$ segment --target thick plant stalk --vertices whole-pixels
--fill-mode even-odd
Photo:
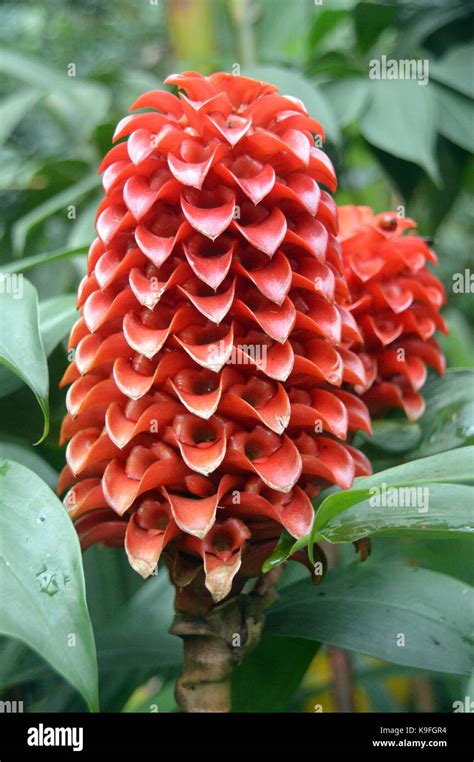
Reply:
[[[184,656],[183,671],[177,682],[175,694],[177,703],[183,711],[191,713],[222,713],[229,712],[231,708],[231,677],[233,669],[258,644],[264,623],[264,611],[277,597],[275,586],[281,570],[277,569],[260,580],[252,593],[238,596],[215,608],[206,616],[197,617],[178,612],[170,629],[171,633],[182,638],[184,645]]]

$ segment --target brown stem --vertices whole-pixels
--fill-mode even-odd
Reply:
[[[230,677],[233,665],[232,653],[224,639],[213,635],[200,634],[192,621],[181,627],[175,626],[171,631],[184,639],[184,657],[183,672],[177,682],[175,691],[176,701],[184,712],[204,712],[221,713],[230,711]]]
[[[170,632],[182,638],[184,645],[184,656],[183,671],[177,682],[175,694],[178,705],[186,712],[209,712],[216,713],[229,712],[231,708],[231,698],[230,681],[233,668],[242,661],[244,657],[258,643],[264,622],[264,611],[276,597],[275,587],[278,576],[273,571],[259,582],[251,593],[237,596],[212,609],[207,615],[193,616],[180,612],[176,613]]]

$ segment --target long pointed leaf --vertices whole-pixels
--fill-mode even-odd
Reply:
[[[464,583],[433,571],[368,561],[362,564],[354,564],[329,572],[319,586],[314,588],[309,581],[298,582],[283,589],[277,602],[268,612],[266,630],[268,634],[290,637],[299,637],[323,642],[398,664],[454,674],[470,675],[474,656],[474,590]]]
[[[72,523],[60,501],[41,479],[28,469],[12,461],[1,460],[0,468],[0,633],[22,640],[38,653],[56,670],[81,693],[91,710],[98,709],[97,686],[97,667],[93,633],[87,609],[80,548]]]
[[[0,295],[0,363],[26,383],[34,393],[43,414],[44,426],[41,441],[47,436],[49,429],[49,405],[48,401],[49,385],[48,366],[39,327],[38,299],[36,289],[24,278],[16,294],[12,289],[5,288]]]

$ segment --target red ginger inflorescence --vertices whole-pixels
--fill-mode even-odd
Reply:
[[[445,292],[440,280],[427,268],[426,263],[437,264],[437,258],[425,240],[414,233],[416,223],[411,219],[399,217],[395,212],[374,213],[368,206],[340,206],[338,210],[340,240],[342,244],[346,278],[352,297],[351,311],[357,322],[363,338],[363,345],[351,347],[373,361],[373,383],[363,397],[373,415],[380,415],[390,408],[400,407],[411,421],[422,415],[425,405],[423,398],[419,392],[426,380],[428,365],[443,374],[445,367],[445,359],[433,335],[438,330],[446,333],[446,326],[439,312],[445,301]]]
[[[371,429],[367,408],[351,388],[367,389],[374,375],[373,360],[350,350],[362,342],[362,334],[349,309],[350,295],[344,276],[335,202],[320,185],[335,190],[334,169],[323,151],[314,146],[314,135],[323,131],[298,99],[280,95],[273,85],[234,75],[183,73],[167,79],[182,92],[152,91],[141,96],[131,109],[152,109],[122,119],[115,133],[116,144],[102,162],[104,198],[97,211],[97,237],[89,249],[87,274],[79,288],[80,317],[69,337],[76,354],[62,381],[70,385],[61,436],[67,446],[67,464],[60,477],[59,491],[69,490],[65,499],[84,548],[96,542],[124,546],[131,564],[144,578],[153,573],[162,552],[178,589],[200,585],[210,605],[241,589],[245,579],[259,574],[263,560],[273,550],[283,526],[295,539],[308,534],[314,517],[310,500],[322,486],[335,484],[348,489],[355,476],[371,472],[366,457],[346,443],[350,431]]]

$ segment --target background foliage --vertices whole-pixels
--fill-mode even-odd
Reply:
[[[140,92],[160,87],[168,72],[192,68],[205,72],[241,65],[242,72],[272,81],[285,92],[301,97],[326,129],[327,147],[339,177],[338,203],[370,204],[376,211],[401,207],[419,222],[420,234],[434,239],[449,300],[449,337],[442,342],[451,369],[443,380],[429,379],[427,412],[418,424],[407,424],[396,415],[376,426],[374,437],[359,439],[378,470],[474,443],[473,372],[474,359],[472,339],[474,320],[472,292],[453,292],[453,275],[472,268],[473,149],[472,4],[467,0],[422,0],[383,2],[288,0],[114,0],[41,0],[0,4],[0,190],[2,207],[0,265],[4,272],[24,272],[32,285],[21,303],[1,296],[0,366],[0,455],[31,470],[5,472],[26,490],[0,496],[2,518],[9,512],[11,533],[0,548],[1,572],[21,554],[30,559],[29,536],[49,561],[30,568],[31,590],[44,603],[46,619],[58,617],[73,586],[71,617],[84,609],[81,563],[74,531],[58,518],[57,499],[36,484],[34,473],[53,489],[65,456],[56,443],[65,400],[57,385],[66,363],[64,339],[74,320],[74,293],[84,269],[101,187],[96,168],[109,147],[114,126]],[[354,561],[352,544],[332,545],[332,570],[321,589],[310,590],[293,563],[288,565],[280,598],[261,644],[234,676],[233,701],[234,711],[334,710],[334,680],[350,682],[357,711],[452,710],[452,702],[469,695],[466,638],[469,627],[468,585],[473,583],[472,542],[464,531],[448,534],[441,525],[440,535],[383,532],[374,537],[372,558],[363,565]],[[173,681],[180,668],[181,644],[167,633],[172,614],[172,594],[164,571],[143,585],[119,551],[92,548],[83,558],[87,595],[98,659],[102,711],[174,711]],[[30,632],[19,632],[14,610],[18,593],[13,584],[3,596],[11,615],[2,617],[0,684],[4,698],[23,699],[28,710],[78,710],[96,707],[93,644],[84,619],[81,647],[63,658],[65,633],[74,626],[55,619],[47,644],[41,639],[45,622],[29,620]],[[429,61],[430,82],[370,80],[368,62],[383,55],[392,58],[415,58]],[[467,492],[457,495],[439,485],[442,515],[455,506],[458,528],[465,529],[472,500]],[[388,639],[398,631],[409,632],[417,644],[410,658]],[[341,674],[333,647],[351,648],[352,655]],[[455,460],[472,474],[472,452]],[[370,620],[374,644],[368,645],[362,625]],[[72,571],[66,584],[61,576],[66,566]],[[340,604],[338,590],[351,591]],[[398,590],[390,589],[396,573]]]

